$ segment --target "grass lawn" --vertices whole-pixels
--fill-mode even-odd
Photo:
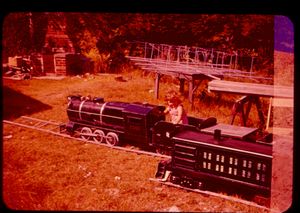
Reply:
[[[211,212],[262,212],[261,209],[223,199],[170,187],[149,181],[149,177],[154,177],[159,158],[120,151],[85,143],[11,125],[3,124],[3,201],[8,208],[19,210],[89,210],[112,211],[168,211],[174,205],[181,211],[194,212]],[[102,97],[107,101],[145,102],[164,105],[163,97],[166,91],[171,88],[178,90],[178,81],[167,77],[162,78],[160,88],[160,99],[154,99],[154,77],[149,74],[137,74],[137,72],[130,72],[122,75],[126,81],[117,81],[114,74],[89,75],[81,78],[77,77],[67,77],[62,80],[46,80],[34,79],[22,81],[3,79],[3,119],[16,120],[21,116],[25,115],[47,120],[66,122],[67,118],[66,111],[68,95],[88,95]],[[185,94],[183,103],[189,114],[198,117],[215,116],[220,123],[230,123],[231,107],[237,96],[231,95],[222,95],[219,99],[217,94],[209,94],[201,100],[196,95],[195,110],[190,108]],[[250,115],[248,126],[258,126],[258,117],[255,110]],[[198,95],[206,89],[204,85],[199,91]],[[269,100],[262,100],[266,107]],[[6,138],[9,134],[12,138]]]

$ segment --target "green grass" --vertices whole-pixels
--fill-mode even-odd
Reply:
[[[89,210],[112,211],[166,211],[173,206],[177,206],[181,211],[194,212],[238,212],[263,212],[257,208],[211,196],[204,195],[166,186],[149,181],[149,177],[154,177],[159,159],[154,157],[134,154],[85,143],[11,125],[3,124],[3,136],[12,135],[10,139],[3,139],[3,200],[8,208],[19,210]],[[67,118],[66,112],[67,96],[79,94],[102,97],[107,101],[146,102],[154,104],[165,104],[163,98],[166,91],[171,88],[178,89],[177,80],[168,77],[164,77],[160,86],[160,99],[154,99],[154,77],[150,74],[142,74],[135,71],[122,74],[126,82],[115,81],[115,75],[105,74],[83,78],[69,77],[59,81],[53,80],[37,80],[21,81],[3,80],[3,85],[9,93],[3,93],[5,119],[18,120],[18,116],[25,115],[47,120],[66,122]],[[201,117],[215,116],[221,123],[230,123],[231,107],[237,96],[223,94],[219,100],[216,94],[210,93],[202,100],[196,97],[194,111],[189,106],[186,94],[182,97],[184,106],[190,115]],[[249,126],[258,126],[258,119],[255,109],[250,113]],[[198,95],[204,90],[205,86],[199,88]],[[262,100],[266,106],[268,101]]]

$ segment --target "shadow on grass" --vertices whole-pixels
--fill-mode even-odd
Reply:
[[[37,100],[23,94],[10,88],[4,86],[2,89],[3,89],[3,107],[3,119],[14,119],[24,115],[28,115],[41,111],[51,109],[52,107]]]

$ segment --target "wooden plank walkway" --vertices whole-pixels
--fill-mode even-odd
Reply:
[[[218,80],[213,80],[208,83],[208,90],[210,91],[225,92],[239,94],[244,95],[248,95],[266,97],[291,98],[293,98],[293,87],[284,86],[270,85],[253,83],[239,82],[230,81]]]
[[[294,94],[293,87],[274,85],[270,85],[253,83],[239,82],[220,80],[213,80],[208,83],[208,91],[220,92],[224,92],[242,95],[244,96],[235,103],[232,110],[233,111],[231,124],[233,124],[236,113],[240,115],[242,123],[242,125],[246,125],[251,106],[253,103],[256,105],[260,120],[262,125],[266,124],[265,123],[264,116],[262,110],[262,105],[259,99],[261,97],[265,97],[270,98],[269,108],[267,117],[266,128],[267,129],[269,128],[269,124],[271,111],[271,106],[293,107],[293,100]],[[249,102],[246,112],[244,112],[244,105]]]

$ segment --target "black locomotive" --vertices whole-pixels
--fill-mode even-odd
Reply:
[[[171,146],[171,159],[167,161],[160,161],[155,177],[162,181],[169,181],[174,184],[190,188],[212,191],[225,192],[231,194],[238,194],[247,199],[251,199],[260,197],[263,205],[268,205],[271,189],[272,165],[272,135],[268,134],[258,139],[253,138],[253,133],[250,127],[243,134],[229,135],[218,128],[218,125],[200,130],[194,126],[179,127],[175,125],[164,124],[164,122],[160,122],[161,127],[165,126],[165,128],[154,129],[154,134],[159,138],[163,137],[166,143]],[[234,131],[239,129],[243,132],[243,127],[233,127]],[[222,125],[225,127],[231,125]]]
[[[69,120],[66,126],[66,128],[69,134],[79,133],[80,137],[86,140],[90,140],[92,139],[96,142],[100,143],[105,141],[108,144],[113,146],[118,145],[120,141],[129,140],[135,142],[144,143],[140,145],[150,145],[152,141],[151,138],[151,129],[157,122],[166,119],[162,112],[165,108],[162,106],[157,106],[149,104],[137,103],[111,102],[104,102],[104,98],[95,98],[93,99],[80,96],[69,96],[68,99],[69,100],[68,104],[67,113]]]
[[[68,102],[67,113],[69,120],[66,126],[66,130],[70,135],[79,134],[82,139],[89,140],[93,140],[98,143],[105,142],[110,145],[114,146],[119,144],[122,141],[129,141],[134,143],[138,143],[140,147],[153,147],[160,152],[168,152],[171,150],[171,146],[162,138],[158,139],[156,136],[157,133],[153,134],[153,128],[158,129],[161,124],[160,121],[165,121],[165,116],[163,112],[165,108],[164,106],[159,106],[146,103],[104,102],[104,98],[95,98],[79,96],[68,96]],[[189,121],[190,125],[196,125],[201,128],[216,124],[216,118],[210,118],[206,120],[192,117],[189,117]],[[171,123],[163,122],[167,125],[172,125]]]
[[[69,121],[66,126],[67,132],[72,135],[79,134],[82,139],[94,141],[100,143],[105,141],[108,144],[113,146],[118,145],[120,141],[129,141],[138,143],[141,147],[154,147],[158,152],[171,155],[171,160],[167,162],[164,161],[159,163],[156,177],[167,180],[165,175],[172,183],[181,185],[186,187],[213,190],[215,186],[218,190],[233,191],[234,194],[240,191],[247,194],[258,194],[266,197],[270,196],[272,169],[272,134],[267,134],[263,137],[258,138],[257,129],[217,123],[217,119],[212,117],[205,119],[188,117],[189,125],[175,125],[165,121],[165,116],[163,112],[166,107],[142,103],[104,102],[104,98],[87,98],[80,96],[70,96],[67,109]]]

